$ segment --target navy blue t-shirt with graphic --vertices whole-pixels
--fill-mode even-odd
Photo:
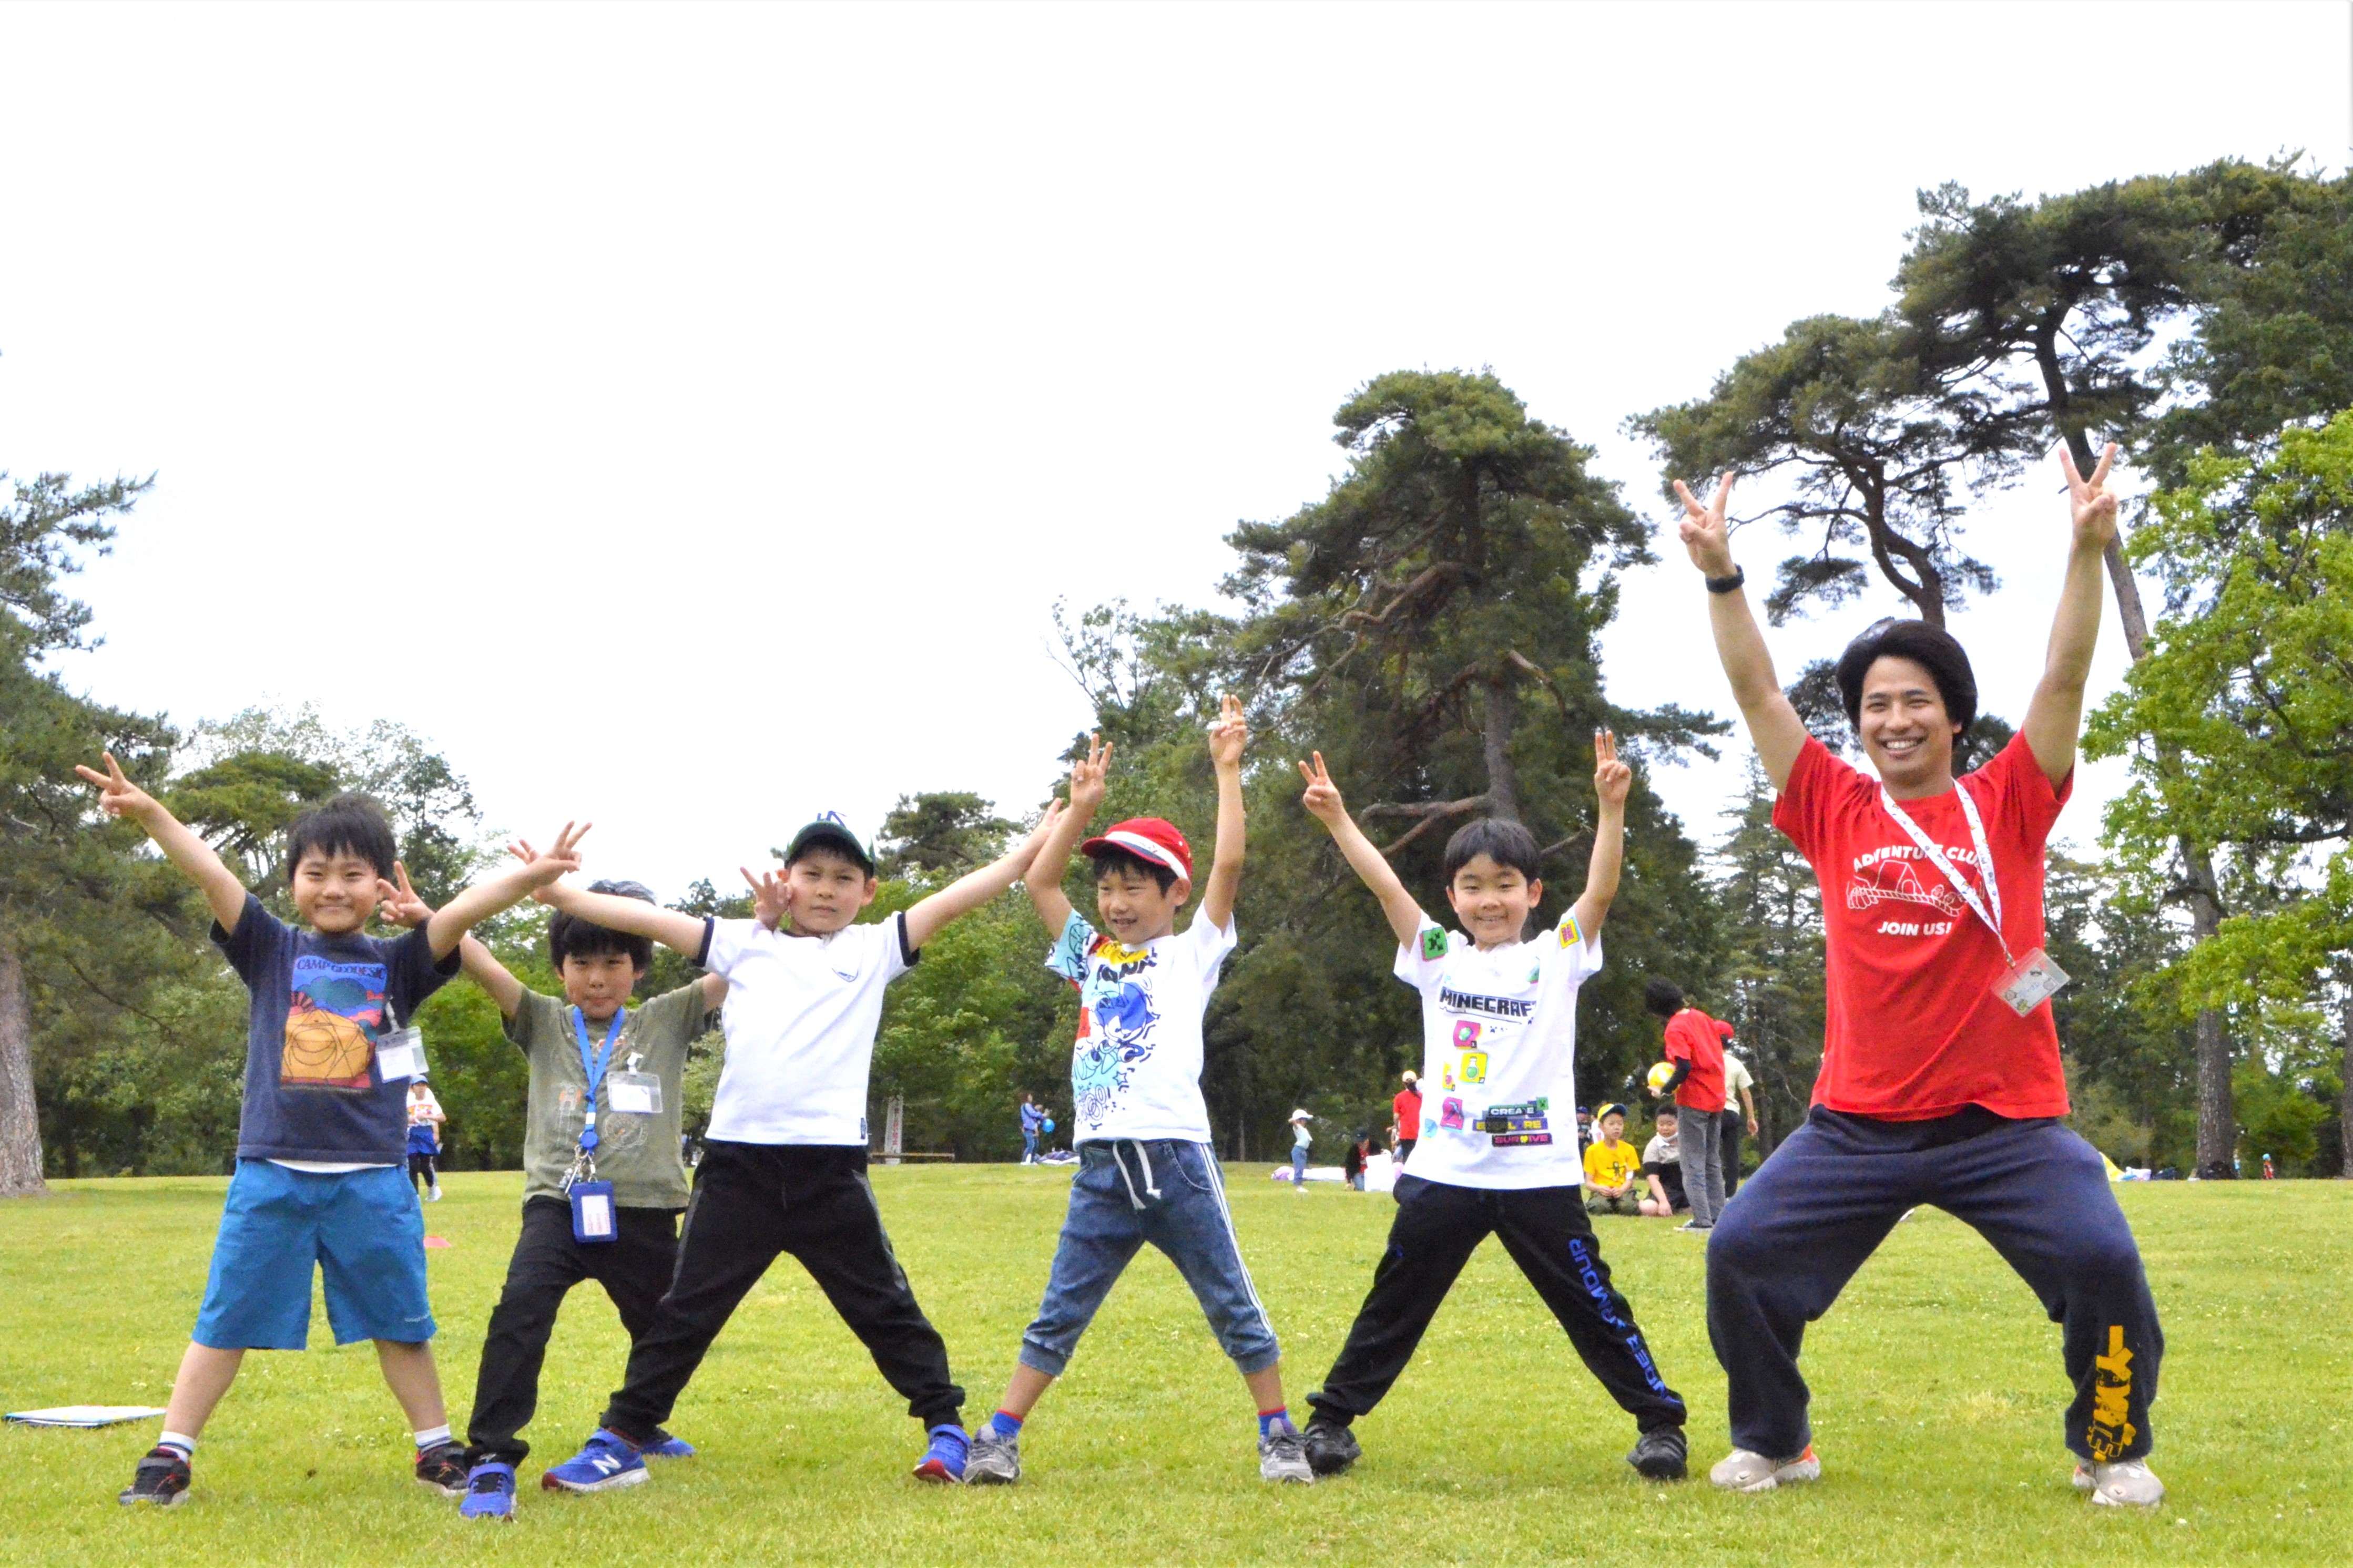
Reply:
[[[423,927],[389,940],[356,934],[329,936],[282,923],[250,892],[234,933],[215,925],[211,935],[250,993],[248,1044],[237,1153],[239,1158],[402,1163],[406,1147],[408,1082],[383,1082],[375,1055],[379,1037],[412,1020],[416,1008],[459,970],[457,950],[437,964]]]

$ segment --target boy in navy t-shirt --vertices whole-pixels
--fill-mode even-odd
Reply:
[[[276,920],[203,839],[127,779],[110,754],[106,773],[76,769],[100,789],[104,812],[137,820],[169,859],[202,890],[216,921],[212,937],[249,989],[251,1003],[237,1154],[202,1307],[171,1394],[163,1433],[119,1500],[172,1505],[187,1495],[195,1438],[251,1349],[302,1349],[308,1338],[312,1268],[323,1268],[327,1310],[338,1344],[375,1340],[382,1371],[415,1432],[417,1479],[453,1496],[464,1489],[464,1447],[452,1441],[428,1341],[435,1331],[427,1295],[421,1210],[404,1175],[409,1083],[425,1068],[410,1024],[416,1009],[456,971],[464,931],[579,865],[569,824],[552,850],[462,893],[422,927],[392,940],[363,934],[379,901],[394,895],[387,870],[406,886],[388,823],[366,796],[344,795],[299,817],[289,830],[287,862],[300,927]]]

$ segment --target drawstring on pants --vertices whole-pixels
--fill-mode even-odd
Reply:
[[[1154,1200],[1158,1200],[1162,1195],[1155,1184],[1148,1152],[1139,1140],[1128,1140],[1137,1152],[1142,1169],[1145,1193]],[[1127,1189],[1133,1207],[1140,1213],[1147,1205],[1137,1194],[1134,1183],[1119,1152],[1118,1141],[1113,1140],[1111,1150]]]

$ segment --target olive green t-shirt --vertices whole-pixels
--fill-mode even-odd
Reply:
[[[678,1210],[688,1203],[688,1180],[680,1154],[683,1068],[689,1045],[701,1035],[706,1016],[702,981],[694,981],[628,1011],[607,1068],[607,1084],[598,1096],[596,1175],[613,1184],[616,1206]],[[525,989],[516,1013],[505,1022],[505,1033],[526,1055],[530,1074],[524,1151],[526,1197],[565,1197],[564,1178],[574,1161],[586,1117],[586,1078],[570,1005],[556,998]],[[661,1110],[652,1114],[614,1111],[610,1104],[610,1077],[627,1070],[633,1052],[641,1058],[635,1070],[659,1078]],[[590,1024],[591,1045],[601,1046],[606,1029]]]

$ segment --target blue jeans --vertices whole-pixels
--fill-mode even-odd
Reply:
[[[1025,1131],[1023,1134],[1024,1152],[1024,1161],[1034,1161],[1038,1152],[1038,1134],[1031,1131]]]
[[[1082,1142],[1066,1218],[1039,1315],[1023,1336],[1021,1363],[1053,1377],[1061,1375],[1082,1334],[1124,1268],[1147,1240],[1166,1254],[1193,1289],[1223,1349],[1245,1375],[1268,1369],[1279,1362],[1279,1344],[1240,1254],[1217,1162],[1206,1145],[1187,1141],[1126,1141]]]
[[[1303,1187],[1309,1149],[1303,1145],[1294,1145],[1292,1153],[1293,1180],[1294,1187]]]

